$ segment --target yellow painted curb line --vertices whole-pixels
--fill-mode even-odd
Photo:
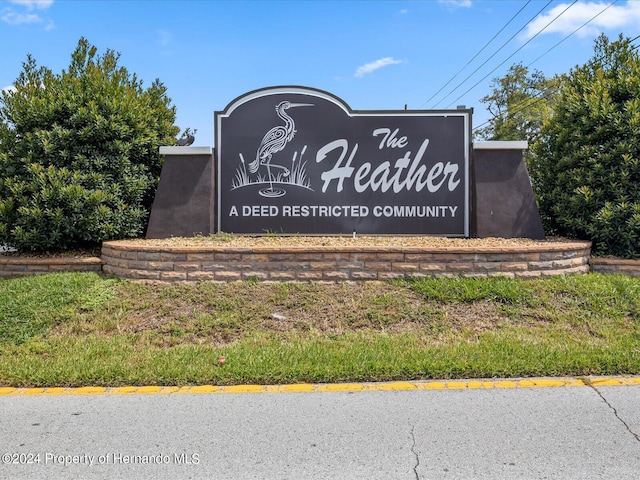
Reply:
[[[474,380],[425,381],[406,381],[371,383],[304,384],[266,385],[243,385],[221,386],[208,385],[192,386],[140,386],[106,387],[91,386],[72,388],[59,387],[39,388],[26,388],[0,387],[0,397],[17,396],[57,396],[80,395],[153,395],[182,394],[220,394],[243,393],[287,393],[334,392],[393,391],[431,390],[499,389],[571,387],[588,386],[623,386],[640,385],[640,377],[600,377],[588,378],[538,378],[516,379]]]

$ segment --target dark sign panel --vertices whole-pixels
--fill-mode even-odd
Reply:
[[[456,236],[469,236],[469,163],[471,110],[433,111],[353,111],[342,101],[329,93],[302,87],[277,87],[251,92],[235,100],[222,112],[216,112],[216,136],[218,211],[218,230],[233,233],[345,234],[355,232],[365,234],[422,234]]]

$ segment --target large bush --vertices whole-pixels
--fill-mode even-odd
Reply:
[[[37,66],[35,60],[29,55],[12,91],[5,91],[0,98],[0,243],[30,251],[49,251],[97,245],[103,240],[138,236],[144,231],[162,165],[158,146],[174,144],[179,128],[174,126],[175,110],[166,94],[166,89],[157,79],[150,87],[143,89],[142,82],[118,64],[119,54],[109,50],[103,55],[97,55],[97,49],[82,38],[72,56],[69,68],[58,75],[46,68]]]
[[[595,42],[595,54],[589,62],[572,70],[565,80],[552,116],[542,128],[540,141],[532,147],[535,155],[529,166],[547,233],[593,240],[595,253],[634,258],[640,256],[640,57],[628,39],[621,37],[613,42],[602,36]]]

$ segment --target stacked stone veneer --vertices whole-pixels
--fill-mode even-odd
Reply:
[[[252,248],[198,247],[152,247],[125,241],[103,242],[102,255],[103,271],[121,278],[164,281],[231,281],[252,279],[267,281],[348,281],[381,280],[414,277],[453,276],[457,275],[482,277],[499,275],[511,277],[534,277],[588,272],[589,268],[590,242],[551,242],[532,246],[500,247],[423,248],[419,247],[268,247]]]
[[[596,272],[604,273],[623,274],[638,277],[640,277],[640,260],[636,260],[615,258],[593,257],[590,260],[591,269]]]
[[[94,257],[26,257],[0,254],[0,278],[15,277],[27,275],[60,272],[84,272],[89,271],[100,272],[102,269],[102,263],[100,258]]]

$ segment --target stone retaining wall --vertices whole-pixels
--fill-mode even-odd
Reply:
[[[34,274],[60,272],[82,272],[87,271],[102,272],[102,262],[100,258],[96,257],[28,257],[8,255],[0,255],[0,278],[15,277]]]
[[[640,277],[640,260],[635,260],[612,258],[592,257],[590,260],[590,264],[593,271],[604,273],[614,273],[623,274]]]
[[[398,278],[410,276],[467,275],[482,276],[503,275],[515,277],[530,277],[572,273],[583,273],[589,270],[586,261],[593,272],[624,274],[640,278],[640,261],[614,258],[590,257],[583,251],[590,246],[588,242],[578,242],[578,244],[553,244],[553,248],[535,249],[485,249],[472,252],[458,250],[432,249],[428,251],[412,249],[361,249],[354,251],[334,248],[331,252],[323,247],[316,253],[307,248],[303,253],[294,249],[270,251],[220,249],[216,251],[195,249],[155,249],[159,251],[138,251],[139,247],[127,249],[120,245],[107,251],[111,264],[105,266],[105,271],[125,278],[170,281],[186,281],[200,279],[224,281],[252,278],[266,280],[329,281]],[[0,255],[0,278],[66,271],[103,271],[103,261],[96,257],[29,257]],[[226,261],[229,271],[221,270]],[[294,268],[290,262],[300,263]]]
[[[440,248],[406,247],[273,247],[245,248],[205,247],[153,247],[127,241],[112,241],[102,243],[103,272],[123,278],[172,282],[179,281],[231,281],[251,279],[269,281],[347,281],[380,280],[413,277],[452,276],[458,275],[483,277],[500,275],[511,277],[535,277],[576,273],[586,273],[589,269],[590,242],[551,242],[540,245],[516,247],[454,247]]]

